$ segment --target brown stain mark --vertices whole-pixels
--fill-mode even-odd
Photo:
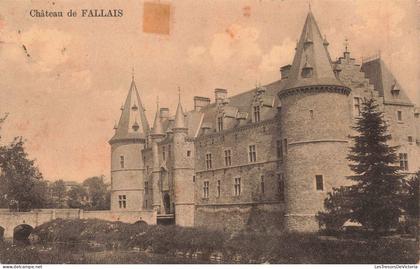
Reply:
[[[26,55],[26,56],[30,58],[31,57],[30,54],[29,54],[27,49],[25,45],[23,43],[22,47],[24,51],[24,52]]]
[[[231,37],[229,38],[234,39],[236,36],[236,34],[234,30],[230,28],[228,28],[224,31]]]
[[[169,4],[155,3],[145,2],[143,6],[144,10],[143,11],[143,32],[148,33],[153,33],[157,34],[170,35],[170,19],[171,7]]]
[[[250,6],[247,6],[243,7],[243,16],[246,17],[250,17],[251,15],[251,8]]]

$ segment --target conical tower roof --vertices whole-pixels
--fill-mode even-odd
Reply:
[[[313,15],[311,11],[309,11],[297,46],[293,62],[285,89],[289,89],[308,86],[319,85],[333,85],[344,86],[336,77],[333,70],[330,56],[327,49],[328,43],[325,38],[323,38]]]
[[[110,141],[110,143],[115,142],[119,140],[136,139],[145,139],[149,131],[149,125],[147,121],[144,108],[141,101],[135,82],[133,78],[125,103],[122,108],[121,116],[117,126],[115,134]]]
[[[160,135],[163,134],[163,129],[161,120],[160,115],[159,103],[157,101],[157,105],[155,117],[152,130],[152,134],[156,135]]]
[[[185,116],[182,107],[181,103],[181,99],[180,92],[179,93],[179,99],[177,108],[175,118],[173,129],[186,129]]]

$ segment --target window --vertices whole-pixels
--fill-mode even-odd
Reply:
[[[168,158],[171,158],[171,145],[168,145]]]
[[[234,181],[234,195],[236,196],[240,196],[241,192],[241,178],[237,177],[239,178],[235,178]]]
[[[412,136],[408,136],[408,142],[412,143],[413,141],[413,137]]]
[[[278,140],[277,143],[276,154],[277,152],[277,158],[281,160],[283,159],[283,149],[281,140]]]
[[[221,182],[219,179],[217,182],[217,197],[220,197],[221,193]]]
[[[225,166],[231,166],[231,150],[229,149],[224,151]]]
[[[309,110],[310,115],[310,119],[314,119],[314,111],[313,110]]]
[[[203,198],[208,198],[209,196],[209,181],[204,181],[203,184]]]
[[[217,118],[217,121],[218,131],[222,131],[223,129],[223,116],[221,116]]]
[[[149,189],[148,182],[149,181],[145,181],[144,186],[145,190],[145,194],[148,194]]]
[[[166,160],[166,156],[165,147],[164,145],[162,148],[162,157],[164,161]]]
[[[119,200],[119,208],[126,208],[126,195],[120,195],[118,196]]]
[[[359,97],[354,97],[354,116],[359,117],[361,114],[361,108],[360,110],[361,102],[361,98]]]
[[[206,156],[206,168],[208,169],[212,169],[212,157],[211,153],[207,153]]]
[[[402,115],[402,111],[397,111],[397,119],[398,121],[402,121],[403,119]]]
[[[191,155],[191,151],[189,150],[187,150],[187,157],[190,157]]]
[[[260,106],[254,106],[253,109],[254,118],[254,122],[260,122]]]
[[[262,174],[260,184],[261,189],[261,193],[264,194],[265,192],[265,186],[264,177]]]
[[[408,154],[406,153],[399,153],[399,159],[400,165],[400,169],[406,171],[408,170]]]
[[[286,137],[284,140],[283,138],[283,144],[284,154],[287,154],[288,148],[288,142]]]
[[[193,183],[195,183],[196,177],[197,176],[193,176],[192,180],[193,178]]]
[[[282,174],[278,174],[278,191],[280,200],[283,201],[285,200],[285,191],[284,178],[284,174],[280,173]]]
[[[250,145],[249,148],[249,162],[256,162],[257,158],[256,153],[256,146],[254,145]]]
[[[125,167],[125,160],[124,156],[120,156],[120,167],[123,168]]]
[[[323,176],[321,175],[317,175],[315,176],[316,180],[316,190],[321,191],[325,190],[324,189],[324,187]]]

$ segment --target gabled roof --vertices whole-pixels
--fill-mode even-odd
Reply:
[[[134,79],[133,79],[124,105],[122,108],[121,116],[117,126],[115,134],[110,141],[110,144],[119,140],[134,139],[145,139],[149,131],[149,125],[146,118],[145,111],[135,84]]]
[[[364,72],[370,83],[374,85],[375,90],[378,90],[379,96],[384,97],[384,102],[393,102],[412,105],[413,104],[404,91],[396,79],[382,60],[379,57],[363,63],[361,67],[362,72]]]
[[[327,49],[328,43],[324,41],[314,17],[311,11],[310,11],[307,16],[296,50],[292,66],[288,77],[288,81],[285,89],[289,89],[306,86],[319,85],[337,85],[341,86],[343,85],[334,74],[329,53]],[[303,69],[311,69],[312,73],[311,77],[303,77]]]

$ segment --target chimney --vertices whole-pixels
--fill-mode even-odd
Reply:
[[[287,79],[291,68],[291,67],[290,63],[289,65],[286,65],[280,68],[281,75],[281,79]]]
[[[221,103],[221,101],[225,99],[226,97],[227,99],[227,90],[225,89],[216,88],[215,91],[215,101],[217,104]]]
[[[169,109],[167,108],[160,108],[160,118],[165,119],[169,117]]]
[[[201,109],[209,104],[210,104],[210,98],[197,96],[194,96],[193,100],[194,102],[194,110],[196,111],[200,111]]]

